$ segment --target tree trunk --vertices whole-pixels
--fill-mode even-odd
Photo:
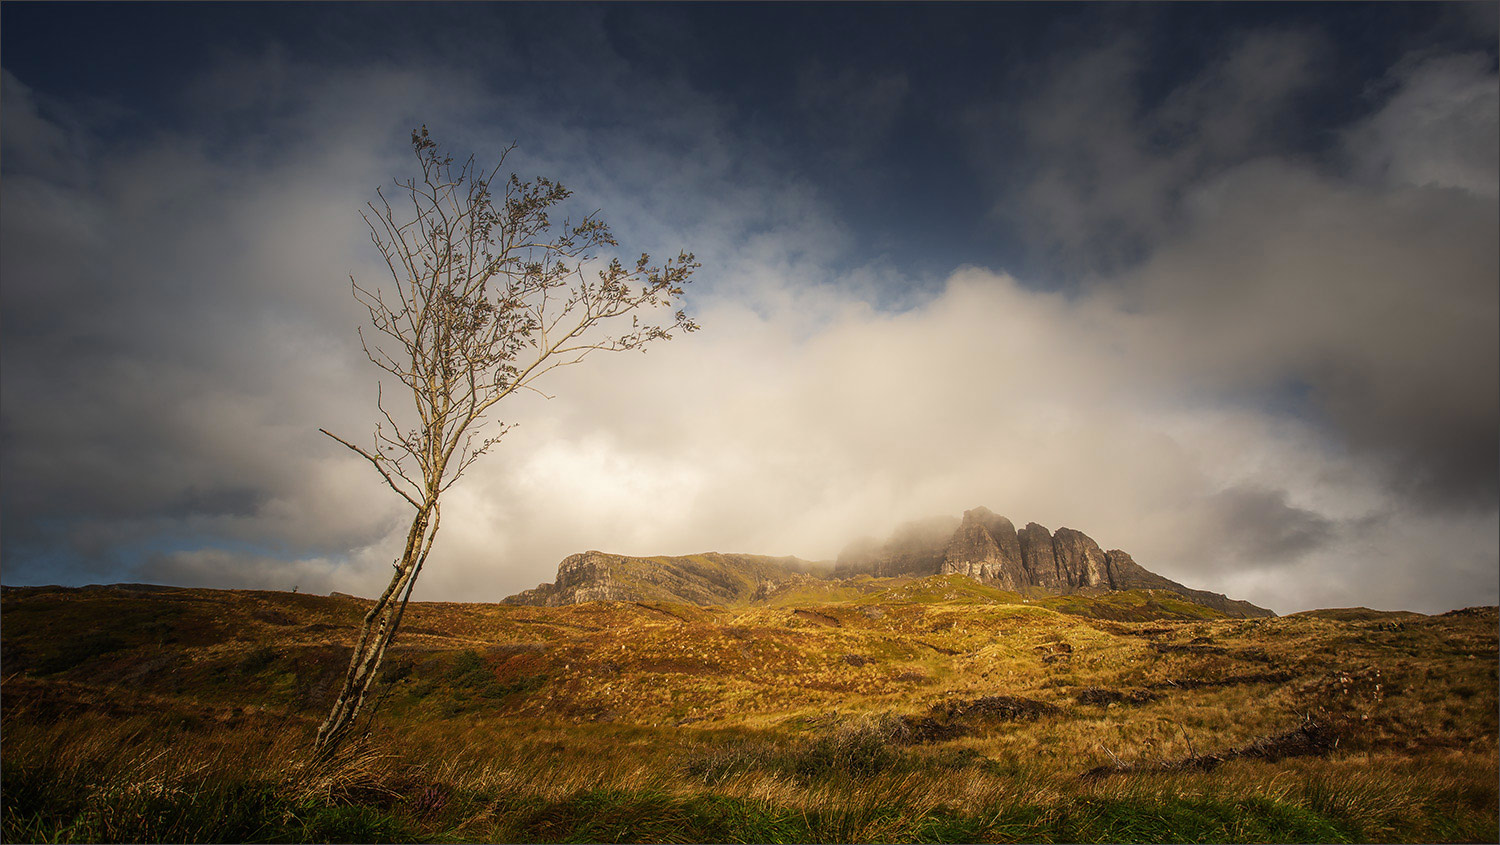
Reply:
[[[432,517],[436,507],[435,502],[419,509],[413,521],[401,559],[394,564],[395,571],[387,588],[365,615],[342,687],[327,718],[320,726],[314,746],[315,759],[327,759],[346,740],[364,705],[366,697],[377,676],[383,656],[397,632],[414,583],[438,528]]]

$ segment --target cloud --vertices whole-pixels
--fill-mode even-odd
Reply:
[[[0,70],[0,93],[7,105],[7,129],[0,137],[0,150],[10,169],[37,169],[61,173],[65,162],[77,154],[72,148],[74,135],[70,134],[64,127],[44,117],[36,93],[8,71]]]
[[[268,589],[320,594],[339,591],[357,595],[377,595],[385,586],[390,567],[377,559],[380,554],[370,547],[347,556],[286,558],[233,549],[208,547],[155,553],[145,558],[134,570],[134,576],[142,582],[178,586],[229,589]]]
[[[180,99],[209,126],[253,128],[246,132],[158,130],[152,137],[111,140],[82,121],[56,122],[40,98],[7,72],[3,240],[5,366],[3,392],[5,553],[8,580],[94,580],[132,568],[205,577],[214,567],[183,567],[201,551],[223,565],[226,555],[244,555],[245,569],[221,575],[227,584],[300,560],[347,561],[347,578],[369,571],[359,556],[399,532],[402,511],[361,464],[316,431],[321,426],[354,437],[370,428],[374,381],[352,333],[362,317],[348,293],[348,276],[379,277],[356,211],[374,186],[407,169],[403,140],[416,112],[493,152],[495,130],[467,117],[485,97],[468,76],[433,66],[323,68],[292,60],[272,49],[232,58],[187,88]],[[797,184],[729,190],[734,178],[763,165],[706,154],[696,170],[629,133],[604,157],[585,133],[543,134],[527,164],[552,164],[587,202],[609,207],[626,242],[675,253],[684,223],[703,259],[736,269],[737,295],[771,304],[819,299],[815,286],[794,289],[840,237]],[[716,118],[702,102],[675,130],[710,153],[718,140],[695,133]],[[680,210],[681,197],[717,193],[734,198]],[[544,118],[521,111],[515,123],[540,126]],[[666,110],[659,102],[634,99],[641,108]]]
[[[254,137],[224,156],[204,138],[165,132],[145,143],[113,145],[73,131],[70,157],[7,160],[3,213],[6,361],[4,375],[5,499],[7,574],[28,577],[27,553],[49,548],[46,565],[57,566],[58,555],[89,572],[120,566],[122,551],[161,535],[234,539],[320,552],[344,552],[390,518],[390,509],[368,504],[359,474],[329,460],[316,428],[350,419],[331,399],[358,363],[358,350],[336,341],[331,326],[353,326],[358,314],[337,282],[360,264],[357,185],[381,180],[391,158],[385,150],[349,144],[344,136],[386,121],[350,102],[342,77],[299,90],[284,120],[288,138],[269,161]],[[6,143],[26,147],[64,130],[41,116],[29,100],[7,100]],[[315,114],[329,122],[326,132],[308,132]],[[369,84],[383,86],[393,79],[375,74]]]
[[[1178,202],[1184,189],[1216,170],[1284,146],[1301,98],[1317,77],[1318,56],[1326,45],[1311,31],[1264,29],[1239,33],[1203,67],[1179,80],[1163,94],[1148,100],[1145,89],[1148,54],[1144,40],[1136,35],[1110,32],[1107,39],[1055,57],[1032,81],[1032,92],[1018,104],[1006,102],[976,106],[967,117],[977,164],[1001,184],[1010,186],[993,209],[995,219],[1022,231],[1032,248],[1069,273],[1113,272],[1134,264],[1178,223]],[[1019,136],[1019,151],[1012,157],[994,155],[1008,136]]]
[[[1271,569],[1291,567],[1310,552],[1321,549],[1331,542],[1337,522],[1310,509],[1288,505],[1288,490],[1273,490],[1247,485],[1235,485],[1206,497],[1203,514],[1197,527],[1201,533],[1196,542],[1202,547],[1219,550],[1222,556],[1207,563],[1231,564],[1230,569],[1257,567]]]
[[[1371,527],[1393,517],[1400,500],[1360,461],[1328,448],[1327,436],[1304,422],[1181,390],[1172,371],[1157,366],[1139,320],[1102,300],[1037,293],[1004,276],[972,268],[955,275],[939,298],[899,316],[856,308],[812,338],[793,337],[773,319],[723,307],[702,315],[716,330],[635,356],[597,360],[553,383],[557,396],[511,436],[494,463],[477,472],[473,497],[447,511],[470,548],[505,549],[472,576],[501,593],[550,579],[553,560],[588,547],[641,555],[746,550],[830,559],[853,537],[884,534],[903,520],[984,504],[1014,519],[1084,529],[1107,547],[1125,547],[1147,566],[1196,586],[1245,585],[1241,595],[1285,611],[1346,600],[1351,579],[1406,578],[1395,550],[1369,555]],[[1458,547],[1483,550],[1488,521],[1438,517]],[[433,590],[468,572],[461,563],[433,576]],[[1421,598],[1429,610],[1463,599],[1455,593]],[[1301,574],[1313,561],[1319,574],[1306,583]],[[1432,519],[1413,514],[1404,518],[1421,527]]]
[[[1500,88],[1489,57],[1479,53],[1438,56],[1404,62],[1390,74],[1395,91],[1382,109],[1352,129],[1347,142],[1359,169],[1367,176],[1387,184],[1421,187],[1457,188],[1494,201],[1500,191],[1500,170],[1493,143],[1500,129]]]
[[[1495,423],[1500,416],[1497,276],[1495,203],[1465,192],[1427,188],[1374,189],[1338,183],[1315,171],[1269,160],[1244,165],[1198,187],[1186,201],[1192,218],[1130,277],[1126,306],[1156,315],[1158,359],[1206,389],[1263,397],[1292,388],[1307,413],[1334,428],[1348,448],[1388,468],[1392,484],[1412,507],[1467,506],[1493,508],[1497,497]]]
[[[651,354],[651,361],[594,362],[594,376],[572,375],[558,393],[587,399],[550,408],[544,460],[533,455],[535,485],[512,486],[502,500],[529,502],[529,521],[570,512],[556,533],[585,546],[637,553],[748,549],[831,558],[850,537],[884,533],[901,520],[984,504],[1020,520],[1078,527],[1172,577],[1290,610],[1378,596],[1389,604],[1437,611],[1493,592],[1497,365],[1495,211],[1479,179],[1463,190],[1400,176],[1415,167],[1358,170],[1350,180],[1336,168],[1272,154],[1279,125],[1312,71],[1317,39],[1249,36],[1200,78],[1171,92],[1147,124],[1185,127],[1161,159],[1138,134],[1128,108],[1111,118],[1120,92],[1109,88],[1079,109],[1127,131],[1125,159],[1110,159],[1106,133],[1056,131],[1059,142],[1082,136],[1096,173],[1141,172],[1140,185],[1099,177],[1106,212],[1140,215],[1144,260],[1069,297],[983,269],[960,270],[938,296],[894,314],[873,308],[851,288],[841,288],[813,331],[787,331],[798,310],[710,309],[704,321],[715,330]],[[1432,67],[1418,63],[1361,126],[1386,126],[1421,93],[1430,100],[1465,102],[1488,82],[1471,61],[1463,74],[1440,73],[1462,97],[1446,98],[1432,90]],[[597,524],[569,506],[622,481],[651,494]],[[1121,78],[1129,44],[1092,57],[1082,79]],[[1077,202],[1079,244],[1111,228]],[[1367,129],[1349,135],[1351,156],[1374,156]],[[560,543],[519,557],[547,559],[566,552]],[[1050,222],[1054,206],[1022,204]],[[551,499],[546,480],[575,493]],[[1420,159],[1423,144],[1396,145]]]
[[[884,535],[902,521],[985,505],[1017,521],[1078,528],[1168,577],[1284,610],[1349,603],[1437,610],[1494,598],[1497,336],[1494,169],[1472,153],[1486,137],[1494,150],[1493,71],[1467,58],[1428,57],[1397,68],[1379,107],[1341,135],[1331,161],[1285,155],[1285,120],[1321,69],[1314,35],[1249,32],[1200,73],[1147,102],[1136,73],[1143,48],[1127,39],[1048,68],[1020,127],[1035,146],[1034,179],[1005,183],[1017,161],[987,163],[1008,204],[1002,217],[1093,272],[1078,286],[981,267],[955,267],[936,288],[917,287],[881,257],[863,254],[818,183],[797,175],[725,105],[683,81],[646,78],[592,39],[610,73],[585,94],[593,111],[495,87],[446,65],[322,67],[271,51],[232,59],[182,96],[216,131],[175,130],[114,141],[6,75],[1,263],[5,279],[3,407],[6,582],[104,579],[369,592],[377,590],[404,531],[402,507],[362,462],[315,432],[320,425],[355,437],[372,426],[374,379],[352,333],[361,320],[345,280],[377,276],[355,212],[371,187],[407,170],[402,137],[416,119],[482,155],[519,136],[518,170],[558,177],[615,224],[623,243],[661,253],[690,247],[707,264],[692,303],[705,330],[639,354],[596,358],[554,374],[549,399],[522,397],[500,415],[518,426],[445,500],[443,530],[417,597],[490,601],[550,578],[562,556],[590,548],[637,554],[745,551],[829,559],[857,536]],[[855,104],[879,124],[916,93],[891,76]],[[810,108],[860,80],[824,70],[803,79]],[[979,136],[1016,117],[975,108],[971,125]]]
[[[1118,36],[1078,55],[1061,57],[1043,74],[1019,124],[1030,151],[1023,181],[996,209],[1101,295],[1118,297],[1115,307],[1153,317],[1155,363],[1226,401],[1281,404],[1332,427],[1343,445],[1382,465],[1411,507],[1496,507],[1498,394],[1496,196],[1497,80],[1491,56],[1413,52],[1396,65],[1370,97],[1374,108],[1353,124],[1326,134],[1333,146],[1290,153],[1310,122],[1304,104],[1327,76],[1327,39],[1313,30],[1260,29],[1240,33],[1213,59],[1151,100],[1145,96],[1146,54],[1138,37]],[[1005,114],[981,109],[970,116],[977,139],[998,133]]]

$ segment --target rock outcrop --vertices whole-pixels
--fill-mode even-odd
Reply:
[[[1024,565],[1031,579],[1031,585],[1050,590],[1060,590],[1066,586],[1066,580],[1062,577],[1055,555],[1052,534],[1044,527],[1033,522],[1027,524],[1019,533],[1019,540],[1022,550]]]
[[[589,551],[565,558],[559,566],[555,582],[505,598],[504,603],[521,605],[558,606],[595,601],[668,601],[710,606],[752,599],[760,585],[808,573],[814,564],[792,557],[776,558],[756,555],[707,553],[687,556],[642,558]]]
[[[1060,572],[1071,588],[1088,588],[1115,589],[1114,581],[1109,569],[1105,553],[1091,538],[1079,531],[1064,527],[1053,534],[1054,555]]]
[[[963,574],[978,580],[996,584],[1006,589],[1018,590],[1031,583],[1023,562],[1022,548],[1015,527],[1010,520],[981,507],[966,512],[957,530],[948,541],[945,548],[940,572]]]
[[[837,571],[843,578],[859,574],[924,576],[956,572],[1000,588],[1025,593],[1051,594],[1098,593],[1115,590],[1150,589],[1174,592],[1196,603],[1235,617],[1273,616],[1272,611],[1213,592],[1192,589],[1141,567],[1123,550],[1103,550],[1091,537],[1073,528],[1060,528],[1054,533],[1034,522],[1017,531],[1011,521],[982,507],[966,511],[961,521],[944,536],[940,533],[943,523],[931,520],[902,527],[885,545],[866,540],[840,554]]]
[[[1271,611],[1212,592],[1192,589],[1144,569],[1122,550],[1104,550],[1084,532],[1064,527],[1052,532],[1033,521],[1018,531],[1010,520],[981,507],[966,511],[960,521],[946,516],[901,525],[887,541],[863,540],[848,546],[831,569],[801,559],[714,553],[677,557],[632,557],[592,551],[570,556],[560,563],[556,581],[504,599],[509,604],[555,606],[593,601],[671,601],[707,606],[752,601],[769,597],[773,587],[797,579],[853,578],[864,574],[876,578],[960,574],[989,585],[1028,595],[1090,594],[1139,589],[1168,591],[1232,617],[1275,616]]]

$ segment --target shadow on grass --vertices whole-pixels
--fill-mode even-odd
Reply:
[[[526,842],[822,842],[826,841],[1009,842],[1359,842],[1359,832],[1310,810],[1265,799],[1234,802],[1175,799],[1088,800],[1049,806],[1012,806],[975,814],[874,805],[803,811],[750,800],[717,796],[676,797],[658,793],[590,791],[559,801],[515,809],[493,833],[499,840]]]

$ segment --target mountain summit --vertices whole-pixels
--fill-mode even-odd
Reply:
[[[1085,533],[1065,526],[1054,533],[1033,521],[1018,531],[1010,520],[981,506],[965,512],[961,520],[926,520],[905,525],[882,545],[868,540],[849,545],[840,555],[833,570],[836,578],[865,574],[881,576],[927,576],[937,574],[961,574],[990,585],[1026,594],[1085,594],[1138,589],[1173,591],[1196,603],[1235,617],[1274,616],[1269,610],[1216,593],[1193,589],[1149,571],[1135,562],[1129,554],[1118,549],[1105,551]]]
[[[1104,550],[1083,532],[1065,527],[1053,532],[1033,521],[1020,530],[1008,519],[980,506],[965,512],[962,518],[941,517],[909,523],[897,529],[887,541],[861,540],[845,548],[831,568],[796,558],[714,553],[674,557],[632,557],[592,551],[567,557],[559,566],[556,582],[503,599],[508,604],[555,606],[593,601],[670,601],[699,605],[730,604],[751,601],[766,594],[768,587],[793,579],[830,580],[870,576],[878,578],[962,575],[989,586],[1026,595],[1092,595],[1138,589],[1169,591],[1231,617],[1275,616],[1272,611],[1213,592],[1191,589],[1139,566],[1124,550]]]

